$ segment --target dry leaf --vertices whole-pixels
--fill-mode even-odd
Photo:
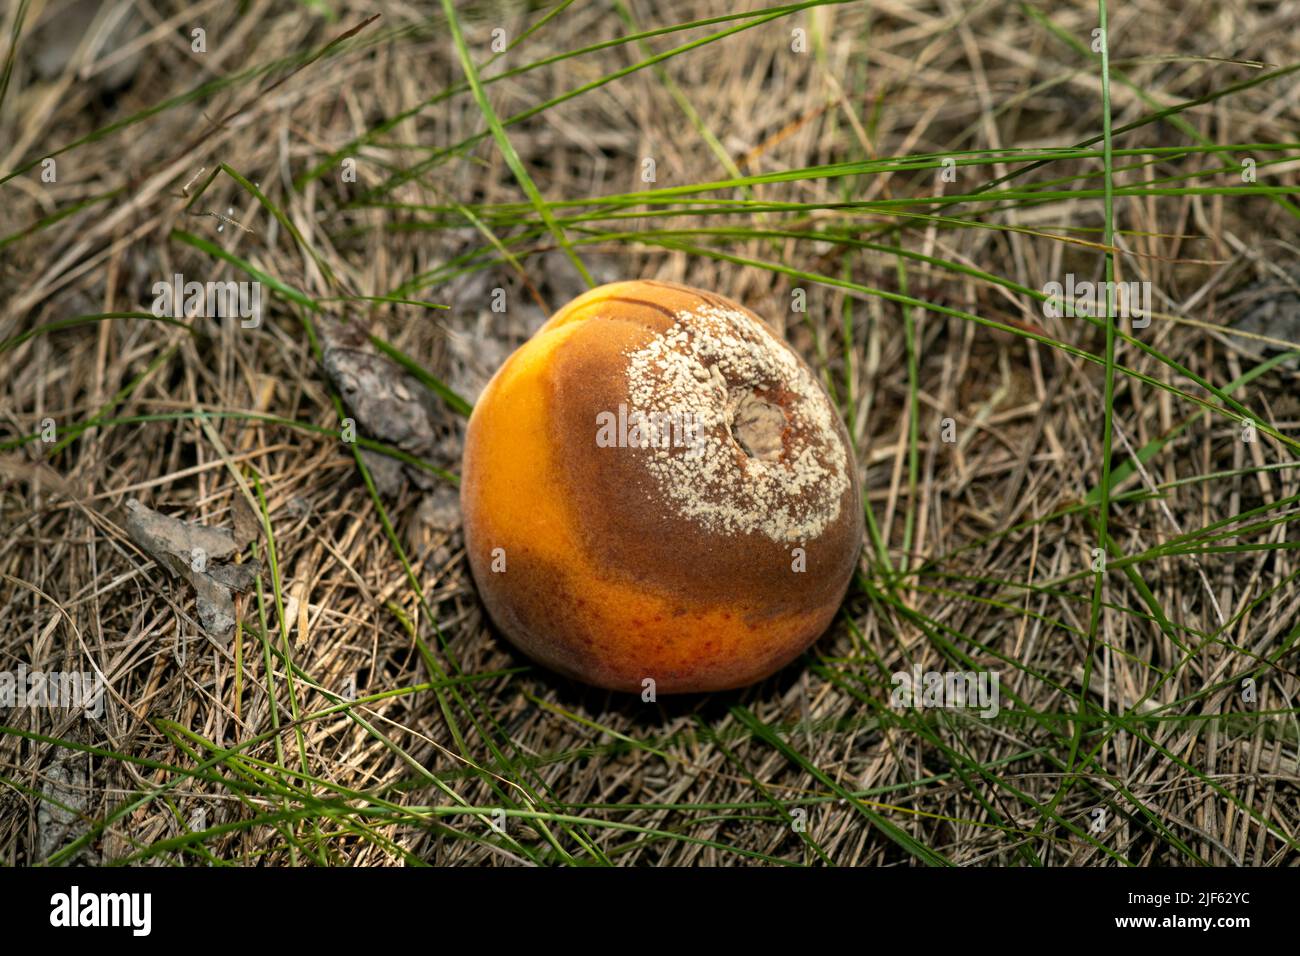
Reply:
[[[133,540],[171,575],[183,577],[195,588],[199,621],[205,631],[214,638],[227,641],[237,624],[232,591],[245,592],[251,588],[261,570],[258,562],[234,563],[234,559],[244,548],[230,531],[187,522],[163,515],[132,499],[127,502],[126,529]]]

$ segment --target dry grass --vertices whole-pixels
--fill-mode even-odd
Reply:
[[[104,861],[401,864],[578,860],[625,864],[906,863],[914,858],[881,831],[880,818],[955,864],[1293,863],[1297,836],[1297,565],[1295,447],[1268,435],[1243,443],[1238,422],[1123,374],[1113,404],[1115,468],[1189,421],[1111,496],[1227,471],[1112,507],[1116,552],[1134,556],[1257,507],[1273,525],[1222,541],[1248,550],[1161,555],[1105,574],[1097,628],[1090,625],[1095,510],[1079,509],[1101,477],[1105,369],[1014,333],[1024,328],[1102,355],[1105,334],[1081,320],[1045,318],[1036,301],[956,271],[844,245],[757,236],[678,240],[908,296],[1005,324],[1012,332],[759,268],[625,239],[579,247],[595,278],[660,277],[718,289],[768,317],[829,377],[859,446],[870,509],[896,576],[870,541],[840,621],[803,661],[746,692],[647,703],[578,687],[527,665],[486,624],[463,558],[453,487],[373,495],[350,449],[335,438],[339,415],[307,330],[343,323],[383,336],[471,401],[500,361],[583,283],[545,235],[516,247],[517,270],[467,218],[454,228],[414,228],[426,205],[468,204],[500,240],[516,231],[482,209],[524,197],[490,137],[390,191],[382,205],[343,206],[419,161],[487,128],[472,96],[461,93],[393,125],[361,150],[354,184],[333,169],[296,189],[294,180],[355,138],[463,78],[437,4],[335,3],[332,23],[305,4],[137,3],[143,34],[114,64],[83,57],[44,79],[32,72],[42,19],[68,4],[32,4],[0,118],[0,177],[55,154],[58,181],[42,183],[38,164],[0,186],[0,274],[0,341],[72,316],[148,310],[153,283],[178,272],[200,280],[248,278],[175,234],[196,234],[310,297],[402,295],[451,305],[449,312],[351,299],[316,311],[270,296],[261,328],[198,318],[188,328],[135,318],[105,320],[35,335],[0,354],[0,441],[104,419],[56,451],[31,440],[0,454],[0,669],[98,670],[111,688],[101,719],[40,707],[0,713],[0,861]],[[1097,70],[1016,4],[870,3],[802,11],[637,72],[509,127],[510,140],[544,197],[558,201],[642,190],[642,158],[655,157],[659,189],[732,176],[676,97],[678,93],[745,176],[863,158],[986,148],[1070,146],[1100,131]],[[1232,290],[1295,259],[1295,217],[1267,195],[1116,197],[1120,276],[1151,281],[1157,317],[1141,340],[1220,387],[1259,363],[1222,335]],[[1152,2],[1112,10],[1112,95],[1114,126],[1253,77],[1254,69],[1201,56],[1300,63],[1296,8],[1233,1],[1172,13]],[[1068,272],[1101,278],[1098,250],[1041,234],[1101,241],[1101,200],[1081,197],[975,214],[973,203],[940,210],[993,228],[901,219],[903,248],[970,265],[1034,289]],[[263,594],[242,598],[243,630],[226,646],[199,631],[190,588],[170,580],[124,536],[121,506],[130,496],[185,518],[229,527],[244,504],[265,517]],[[1300,94],[1288,76],[1178,115],[1210,143],[1286,143],[1294,139]],[[997,721],[889,709],[889,674],[913,666],[1000,671],[1006,712]],[[503,118],[704,32],[697,30],[567,60],[488,87]],[[930,170],[726,189],[726,198],[819,203],[931,195]],[[629,31],[613,6],[576,3],[503,58],[512,67]],[[317,63],[245,78],[58,154],[57,149],[202,83],[315,50],[376,12],[383,16]],[[1276,367],[1232,392],[1280,434],[1300,439],[1296,375]],[[483,63],[496,26],[515,39],[543,13],[478,4],[461,12],[469,44]],[[730,3],[630,3],[640,30],[737,12]],[[1209,393],[1131,343],[1119,342],[1116,361],[1199,399]],[[437,440],[420,457],[456,473],[464,419],[437,402]],[[1124,185],[1235,162],[1236,154],[1181,157],[1116,175]],[[1117,149],[1194,143],[1168,120],[1117,137]],[[1044,10],[1058,29],[1086,44],[1097,18],[1091,3]],[[304,243],[231,177],[219,174],[192,205],[184,193],[224,163],[256,183]],[[674,227],[787,228],[776,213],[674,219]],[[892,220],[879,211],[817,209],[803,225],[872,227]],[[408,691],[310,720],[355,680],[358,695]],[[964,191],[1024,164],[969,166],[946,192]],[[1097,161],[1061,161],[1018,182],[1097,172]],[[483,270],[451,276],[445,264],[472,249],[497,259]],[[1295,160],[1261,171],[1261,183],[1296,186]],[[1097,717],[1070,748],[1082,691]],[[484,816],[500,806],[517,815],[500,837]],[[790,52],[793,26],[813,34],[813,53]],[[209,757],[263,734],[242,761]],[[808,289],[807,319],[788,308],[794,286]],[[1240,679],[1256,676],[1258,702],[1241,704]],[[209,52],[192,54],[187,33],[205,27]],[[957,443],[938,441],[941,418],[956,422]],[[1275,719],[1209,720],[1253,708]],[[662,229],[664,220],[639,219],[608,228]],[[495,287],[507,289],[508,312],[490,310]],[[471,675],[451,690],[438,673]],[[1161,627],[1141,586],[1172,623]]]

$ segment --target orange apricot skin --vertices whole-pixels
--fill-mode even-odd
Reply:
[[[629,506],[625,491],[591,453],[595,417],[574,410],[613,407],[626,398],[622,376],[627,349],[637,348],[671,324],[670,312],[699,300],[696,290],[661,283],[624,282],[593,289],[563,308],[501,366],[476,403],[468,425],[462,465],[461,504],[468,560],[485,609],[503,634],[530,658],[568,677],[611,690],[643,692],[651,679],[656,693],[720,691],[748,685],[773,674],[799,656],[832,622],[852,576],[862,535],[861,497],[855,468],[833,545],[810,553],[810,574],[796,587],[772,587],[771,580],[790,580],[788,548],[753,549],[721,575],[709,575],[716,542],[694,540],[678,526],[671,533],[687,567],[665,568],[663,556],[638,564],[635,539],[661,535],[664,519],[652,509],[643,517]],[[646,305],[666,302],[670,308],[663,316]],[[701,587],[682,586],[683,574]],[[572,423],[591,422],[589,432]]]

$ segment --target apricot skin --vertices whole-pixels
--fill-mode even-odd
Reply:
[[[721,297],[661,282],[618,282],[592,290],[565,306],[503,364],[478,400],[469,422],[462,465],[461,502],[468,559],[483,602],[494,623],[525,654],[559,673],[607,689],[641,692],[651,678],[657,693],[715,691],[745,686],[772,674],[800,655],[832,622],[854,570],[862,537],[862,512],[857,470],[852,466],[837,520],[814,541],[806,542],[806,571],[791,574],[791,546],[750,535],[731,537],[709,533],[659,500],[637,457],[639,449],[596,447],[596,414],[629,402],[625,372],[628,354],[672,326],[675,312],[708,301],[742,309]],[[838,439],[850,447],[842,423],[834,416]]]

